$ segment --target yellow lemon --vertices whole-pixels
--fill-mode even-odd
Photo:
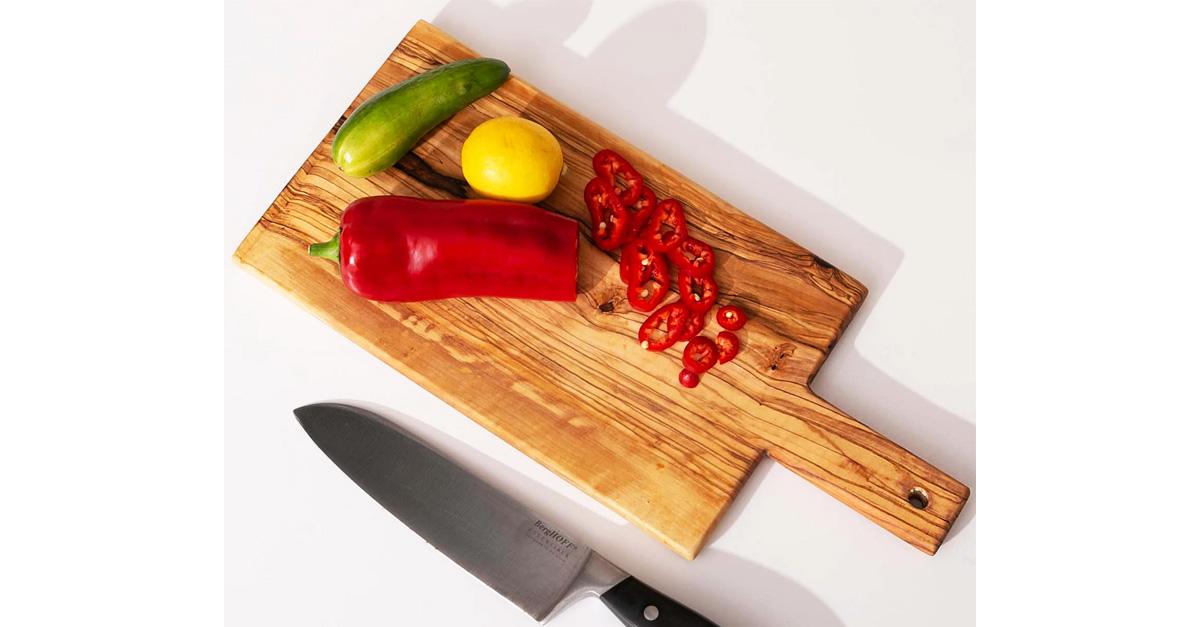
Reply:
[[[480,124],[471,132],[462,147],[461,160],[464,176],[471,187],[480,195],[491,198],[523,202],[537,202],[548,196],[556,186],[563,167],[562,151],[558,141],[548,130],[534,122],[516,117],[498,117]]]

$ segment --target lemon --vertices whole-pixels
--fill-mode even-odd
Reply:
[[[537,202],[547,197],[556,186],[563,167],[562,151],[558,141],[548,130],[534,122],[519,117],[499,117],[483,122],[472,131],[463,144],[461,156],[462,169],[467,182],[479,195],[496,199],[524,202]]]

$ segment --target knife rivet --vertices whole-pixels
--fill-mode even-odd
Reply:
[[[657,619],[659,615],[659,611],[657,607],[653,605],[648,605],[644,610],[643,614],[644,618],[648,621],[653,621]]]

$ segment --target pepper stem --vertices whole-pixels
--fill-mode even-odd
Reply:
[[[340,229],[331,240],[324,242],[311,244],[308,249],[309,256],[316,256],[330,259],[336,262],[340,261],[339,253],[340,245]]]

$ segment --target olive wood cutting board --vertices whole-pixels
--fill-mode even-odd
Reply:
[[[236,250],[235,258],[377,357],[688,558],[694,557],[757,463],[767,455],[922,551],[934,554],[967,500],[968,488],[815,395],[809,384],[867,294],[864,285],[514,75],[497,91],[471,105],[434,130],[394,167],[366,179],[345,178],[330,160],[331,142],[344,117],[337,121]],[[578,297],[571,303],[472,298],[405,304],[376,303],[354,296],[342,285],[335,263],[305,254],[308,244],[327,240],[336,232],[343,207],[359,197],[387,194],[440,198],[469,196],[459,163],[461,145],[474,126],[495,116],[525,116],[549,129],[561,143],[567,168],[556,191],[539,205],[580,222]],[[680,346],[660,354],[644,351],[635,336],[646,315],[629,307],[614,255],[592,246],[582,189],[592,175],[591,156],[603,147],[616,149],[639,170],[658,197],[678,197],[686,206],[689,232],[716,249],[720,305],[732,302],[747,310],[750,322],[738,333],[743,349],[735,360],[706,372],[697,388],[679,386]],[[376,92],[438,65],[478,55],[425,21],[417,23],[346,110],[346,115]],[[720,330],[710,315],[705,335]]]

